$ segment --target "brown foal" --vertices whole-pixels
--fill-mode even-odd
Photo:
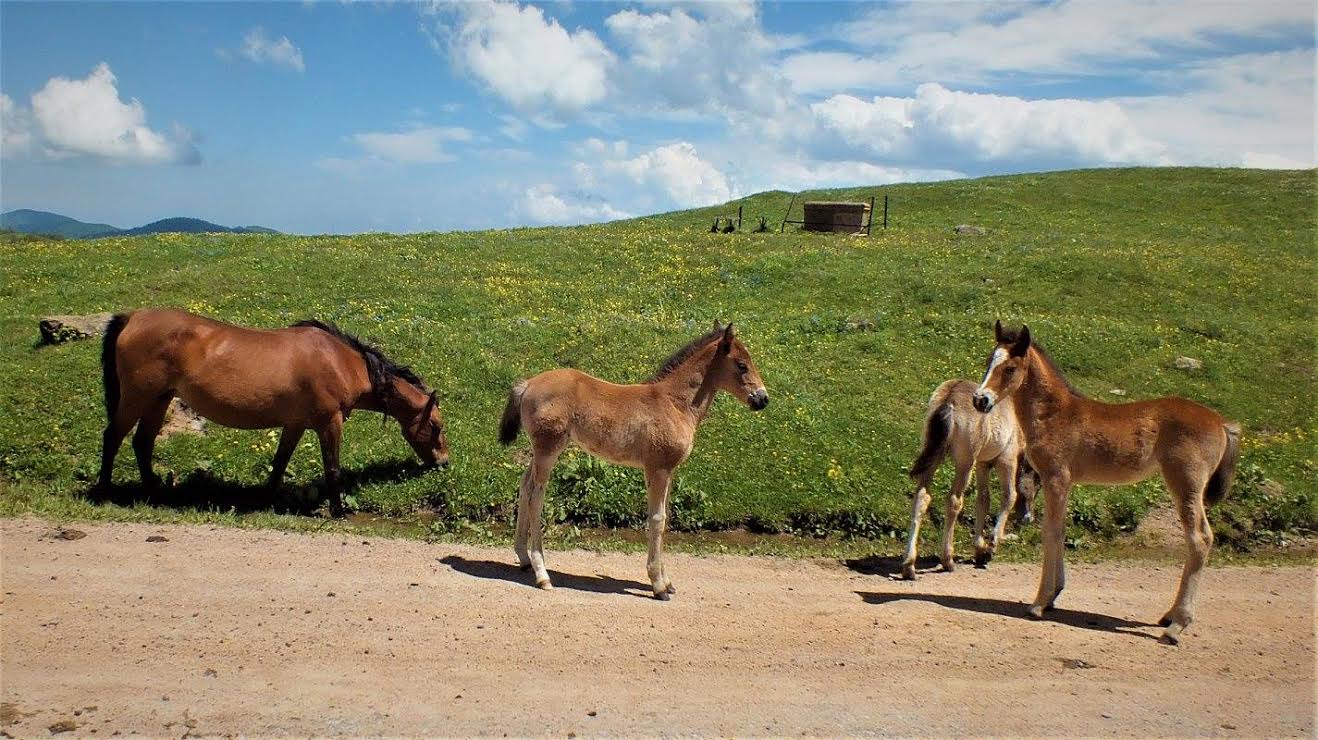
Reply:
[[[662,564],[662,539],[666,524],[669,487],[673,472],[691,453],[698,425],[703,421],[718,391],[725,391],[757,410],[765,408],[770,400],[748,351],[736,337],[732,325],[720,327],[716,321],[713,330],[689,343],[669,358],[650,382],[633,385],[612,384],[571,368],[548,371],[513,386],[501,423],[500,442],[510,445],[524,427],[531,442],[533,459],[522,479],[519,491],[515,552],[523,569],[533,569],[536,585],[545,590],[553,587],[544,562],[541,518],[546,484],[557,459],[570,440],[600,459],[644,470],[648,492],[648,549],[647,570],[655,598],[666,601],[675,590]]]
[[[282,428],[282,433],[268,483],[277,487],[303,433],[312,428],[319,438],[330,505],[335,516],[343,513],[339,458],[343,422],[356,408],[381,412],[399,421],[405,438],[424,463],[446,466],[449,456],[442,417],[435,395],[412,370],[393,362],[379,350],[329,324],[309,320],[278,330],[243,328],[174,309],[145,309],[113,316],[101,347],[108,425],[104,433],[99,485],[110,486],[113,462],[124,437],[137,424],[133,445],[143,484],[151,488],[160,481],[151,468],[154,445],[172,399],[177,396],[205,418],[225,426],[244,429]]]
[[[1160,471],[1181,521],[1189,551],[1174,604],[1161,620],[1164,641],[1176,645],[1183,630],[1192,622],[1195,594],[1214,539],[1205,510],[1228,493],[1239,454],[1240,428],[1212,409],[1176,396],[1114,405],[1092,400],[1073,388],[1042,348],[1032,343],[1028,327],[1010,333],[998,322],[995,327],[997,345],[990,355],[985,376],[974,396],[975,409],[986,413],[1008,398],[1012,399],[1018,423],[1026,439],[1026,457],[1041,477],[1046,502],[1042,575],[1038,592],[1027,614],[1040,619],[1064,588],[1064,537],[1069,491],[1075,483],[1118,485],[1139,482]]]

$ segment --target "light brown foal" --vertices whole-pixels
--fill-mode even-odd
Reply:
[[[545,489],[553,465],[570,440],[599,459],[644,470],[648,493],[648,547],[647,570],[655,598],[666,601],[675,590],[662,564],[662,541],[667,518],[669,488],[674,469],[690,455],[698,425],[703,421],[718,391],[726,391],[757,411],[766,407],[770,399],[748,351],[736,337],[731,324],[723,328],[716,321],[714,329],[674,353],[647,384],[617,385],[569,368],[547,371],[512,387],[500,427],[500,442],[509,446],[524,427],[531,442],[533,459],[523,477],[519,491],[515,551],[523,569],[533,569],[536,586],[549,590],[553,585],[545,566],[541,518]]]
[[[344,512],[340,485],[339,455],[343,422],[356,409],[376,410],[396,419],[406,440],[423,462],[446,466],[449,456],[442,415],[435,395],[410,368],[394,363],[378,349],[326,322],[307,320],[283,329],[265,330],[237,326],[174,309],[145,309],[113,316],[102,344],[102,365],[107,416],[99,485],[110,486],[114,460],[125,436],[136,425],[133,444],[143,484],[150,488],[159,482],[151,467],[154,444],[172,398],[179,397],[205,418],[225,426],[244,429],[282,428],[268,486],[277,487],[304,431],[313,429],[319,438],[330,506],[335,516]]]
[[[1010,333],[998,322],[995,327],[997,345],[989,356],[986,374],[974,397],[975,408],[986,413],[1008,398],[1013,401],[1017,420],[1026,438],[1026,457],[1042,478],[1045,501],[1043,566],[1039,589],[1027,615],[1040,619],[1064,588],[1064,538],[1069,492],[1076,483],[1115,485],[1135,483],[1161,472],[1183,527],[1189,551],[1173,606],[1158,623],[1166,628],[1162,640],[1175,645],[1193,618],[1195,594],[1214,539],[1205,508],[1221,500],[1229,491],[1239,453],[1240,428],[1213,410],[1188,400],[1174,397],[1112,405],[1087,398],[1071,385],[1042,348],[1032,342],[1028,327]]]
[[[1008,519],[1020,492],[1025,503],[1023,521],[1033,521],[1033,503],[1037,489],[1037,477],[1023,457],[1024,439],[1018,428],[1010,399],[1004,400],[988,413],[979,413],[973,408],[972,397],[977,387],[972,381],[956,379],[946,381],[937,388],[928,403],[922,451],[913,464],[910,475],[916,482],[907,547],[902,563],[902,579],[915,580],[918,541],[921,522],[931,500],[929,490],[938,469],[950,451],[955,465],[955,474],[946,502],[940,558],[944,571],[954,571],[954,536],[956,524],[963,507],[963,496],[973,470],[977,489],[974,532],[975,566],[983,569],[990,562],[1004,538]],[[996,471],[1002,491],[1001,505],[991,527],[987,519],[990,502],[990,471]]]

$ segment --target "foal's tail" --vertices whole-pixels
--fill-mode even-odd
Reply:
[[[913,464],[909,474],[911,478],[919,480],[931,475],[941,464],[949,447],[953,410],[953,405],[949,397],[951,389],[947,383],[943,385],[935,393],[931,401],[925,424],[923,448]]]
[[[511,444],[517,437],[521,429],[521,402],[526,390],[526,382],[522,381],[515,384],[510,391],[507,403],[501,420],[499,438],[500,443],[506,446]]]
[[[1221,459],[1217,467],[1205,488],[1205,503],[1210,506],[1220,502],[1230,490],[1240,452],[1240,426],[1233,422],[1229,422],[1224,425],[1224,429],[1227,435],[1227,443]]]
[[[130,314],[115,314],[107,324],[102,344],[101,361],[106,411],[108,419],[112,424],[119,407],[121,391],[117,368],[117,342],[120,335],[130,318]]]

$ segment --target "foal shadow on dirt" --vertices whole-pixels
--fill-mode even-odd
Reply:
[[[872,555],[867,557],[847,559],[842,561],[847,568],[855,572],[866,575],[877,575],[896,580],[900,579],[902,568],[902,558],[894,556],[886,556]],[[933,572],[941,569],[941,563],[935,556],[920,557],[916,562],[917,574]]]
[[[943,594],[855,591],[867,604],[880,605],[903,601],[920,601],[934,604],[951,609],[1024,619],[1027,604],[1021,602],[987,598]],[[1045,613],[1044,621],[1056,622],[1077,628],[1125,634],[1157,640],[1156,636],[1139,630],[1155,625],[1112,616],[1062,608],[1055,608]]]
[[[326,502],[322,477],[305,484],[284,483],[276,490],[262,484],[242,484],[220,478],[205,470],[198,469],[186,473],[171,485],[163,483],[155,488],[146,488],[138,482],[106,488],[94,486],[83,494],[86,500],[95,503],[111,503],[122,506],[141,504],[157,507],[201,511],[234,511],[238,513],[265,512],[281,514],[312,515]],[[349,494],[361,486],[384,481],[397,481],[425,473],[413,460],[400,459],[392,461],[373,463],[357,470],[342,470],[341,485],[344,493]]]
[[[651,584],[618,579],[602,575],[584,576],[560,572],[550,569],[549,573],[555,587],[598,593],[627,595],[652,598]],[[440,562],[457,571],[473,577],[495,580],[502,580],[534,588],[534,578],[529,570],[525,571],[515,564],[488,560],[470,560],[454,554],[439,559]]]

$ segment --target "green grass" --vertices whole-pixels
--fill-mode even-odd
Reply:
[[[596,226],[394,236],[164,235],[79,242],[0,237],[0,513],[74,513],[88,517],[182,516],[192,506],[273,518],[271,498],[260,489],[277,441],[272,434],[215,428],[205,437],[175,436],[157,447],[157,467],[183,482],[165,508],[82,501],[96,469],[103,421],[97,342],[35,348],[39,316],[171,304],[239,323],[274,327],[315,315],[376,341],[395,359],[412,364],[441,394],[454,456],[450,470],[418,473],[395,426],[382,427],[378,415],[358,414],[345,427],[344,467],[357,472],[352,501],[362,510],[395,516],[427,507],[449,521],[506,522],[513,517],[519,450],[497,446],[494,430],[509,386],[515,379],[566,364],[617,382],[642,381],[667,354],[718,318],[735,320],[771,391],[772,405],[758,415],[726,396],[720,399],[676,481],[674,524],[684,530],[746,527],[752,531],[889,539],[903,532],[910,500],[904,471],[917,451],[925,402],[940,380],[980,375],[996,319],[1027,323],[1077,386],[1101,400],[1183,394],[1242,422],[1247,439],[1236,489],[1212,515],[1220,540],[1242,549],[1270,545],[1314,531],[1318,522],[1315,452],[1315,172],[1184,169],[1088,170],[810,194],[829,199],[890,195],[892,228],[869,238],[801,233],[706,234],[713,217],[743,206],[749,225],[765,214],[776,225],[791,196],[769,192],[723,206]],[[547,506],[551,520],[585,525],[640,526],[645,501],[640,474],[567,453],[557,470]],[[1072,544],[1102,543],[1131,528],[1165,493],[1157,479],[1137,486],[1077,489],[1073,496]],[[320,458],[309,436],[293,460],[282,502],[314,498]],[[115,471],[121,484],[137,478],[127,445]],[[1205,369],[1190,374],[1170,367],[1179,354],[1202,359]],[[987,227],[986,236],[958,237],[950,228],[962,222]]]

